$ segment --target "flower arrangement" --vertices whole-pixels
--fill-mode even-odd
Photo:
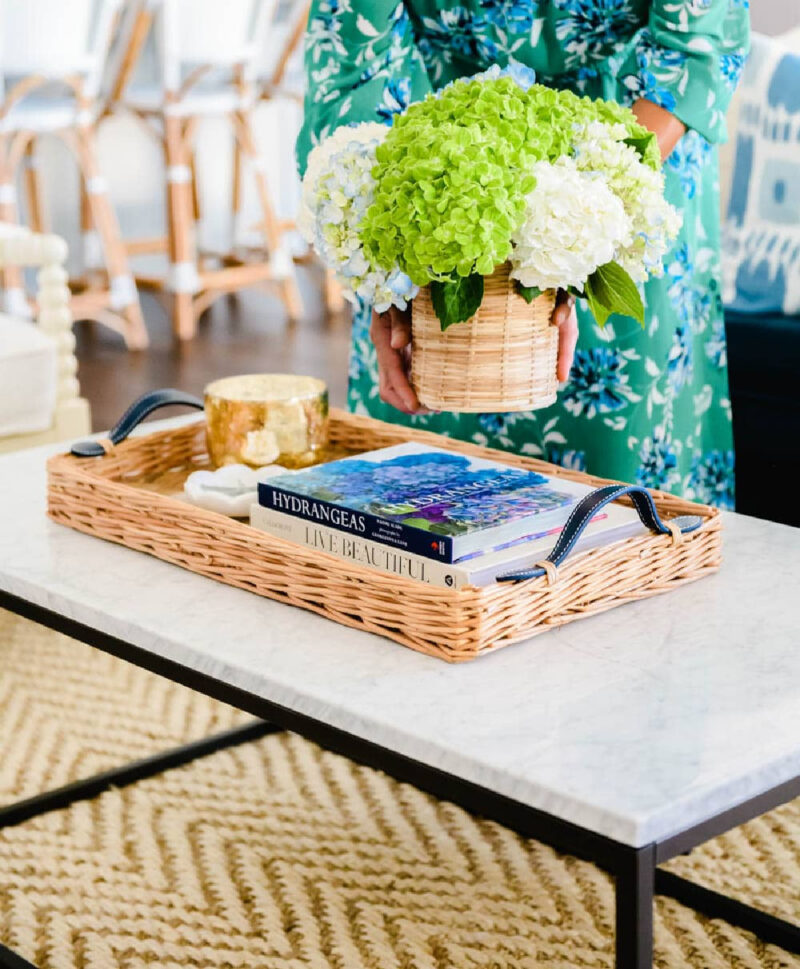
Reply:
[[[304,179],[301,229],[327,266],[334,271],[350,300],[370,302],[381,313],[393,305],[403,309],[426,284],[442,329],[471,318],[482,302],[484,277],[508,260],[519,292],[529,302],[544,291],[559,288],[587,300],[600,326],[616,311],[644,322],[643,304],[636,284],[662,272],[662,259],[680,229],[680,214],[663,198],[664,180],[655,138],[626,107],[534,84],[530,70],[515,65],[454,82],[395,116],[391,127],[368,123],[338,129],[312,151]]]

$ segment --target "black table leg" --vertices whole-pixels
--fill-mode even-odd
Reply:
[[[656,869],[656,890],[658,894],[672,898],[709,918],[720,919],[754,934],[763,941],[780,947],[791,953],[800,954],[800,925],[796,925],[718,892],[704,887],[668,871]]]
[[[281,728],[261,720],[256,720],[220,733],[135,761],[8,805],[0,805],[0,828],[16,825],[47,812],[63,809],[74,802],[93,798],[111,789],[126,786],[225,749],[256,740],[272,733],[279,732]]]
[[[638,849],[632,849],[621,856],[615,871],[616,913],[616,969],[652,969],[653,959],[653,919],[655,868],[655,845],[649,845]]]
[[[36,969],[36,967],[12,951],[0,945],[0,969]]]

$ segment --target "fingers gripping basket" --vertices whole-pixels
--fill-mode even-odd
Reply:
[[[515,281],[509,277],[510,265],[505,263],[484,279],[484,295],[480,308],[470,320],[452,325],[443,332],[432,304],[429,286],[422,288],[412,304],[411,382],[421,403],[430,409],[459,412],[497,412],[526,411],[547,406],[555,402],[557,389],[556,367],[558,346],[558,328],[551,323],[556,293],[549,289],[529,303],[518,293]]]
[[[189,472],[209,465],[203,421],[176,429],[162,430],[116,444],[100,457],[55,456],[48,464],[49,514],[58,523],[147,553],[216,580],[321,614],[345,625],[379,634],[419,651],[450,661],[468,660],[570,621],[674,588],[715,571],[720,563],[721,529],[718,511],[655,492],[656,509],[665,518],[688,514],[702,516],[703,526],[690,534],[657,535],[650,533],[570,558],[547,574],[518,583],[499,583],[483,588],[444,589],[370,571],[252,529],[249,525],[192,506],[177,497]],[[330,422],[331,443],[357,453],[413,439],[600,486],[608,482],[540,462],[333,410]]]

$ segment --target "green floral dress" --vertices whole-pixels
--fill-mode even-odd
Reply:
[[[720,293],[718,165],[715,144],[725,138],[725,112],[746,55],[749,31],[748,0],[464,0],[458,4],[439,0],[313,0],[306,42],[307,93],[304,126],[297,145],[301,171],[311,147],[341,124],[391,119],[411,102],[453,80],[514,59],[535,69],[539,83],[627,103],[643,96],[675,113],[690,129],[665,163],[668,199],[683,212],[683,231],[665,262],[665,275],[644,285],[647,328],[616,316],[601,331],[587,310],[579,306],[580,338],[570,378],[552,407],[531,413],[472,415],[439,414],[407,417],[378,399],[375,353],[368,336],[370,307],[362,307],[355,313],[349,391],[349,407],[359,412],[546,459],[573,468],[667,490],[724,507],[734,506],[734,461],[724,325]]]

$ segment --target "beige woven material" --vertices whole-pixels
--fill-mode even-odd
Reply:
[[[497,583],[484,588],[442,589],[372,571],[250,528],[245,524],[190,505],[174,497],[189,472],[208,465],[203,422],[124,441],[104,458],[83,459],[61,454],[48,463],[49,515],[61,524],[140,550],[219,581],[322,614],[340,623],[378,633],[424,653],[454,662],[464,661],[582,617],[668,590],[716,571],[721,557],[721,523],[717,510],[654,491],[656,503],[663,518],[694,513],[705,518],[702,528],[684,537],[645,535],[569,558],[556,573],[522,583]],[[441,445],[463,453],[491,457],[519,466],[600,486],[609,482],[539,461],[439,437],[433,433],[392,425],[334,410],[329,417],[332,446],[358,453],[411,439]]]
[[[610,880],[593,866],[567,857],[333,755],[285,733],[233,749],[94,800],[0,831],[0,941],[42,969],[595,969],[613,967],[613,899]],[[121,763],[130,756],[194,737],[201,726],[222,730],[238,717],[229,708],[0,611],[0,803]],[[800,857],[800,803],[796,802],[713,842],[672,866],[688,876],[800,922],[797,864]],[[800,960],[722,922],[710,922],[667,899],[656,902],[655,952],[657,969],[800,969]]]
[[[506,264],[484,279],[484,294],[481,306],[470,320],[452,325],[443,332],[432,305],[429,287],[423,287],[412,305],[411,382],[421,403],[430,409],[457,412],[499,412],[528,411],[555,403],[557,387],[556,368],[559,329],[551,323],[555,300],[555,291],[547,291],[529,304],[517,293],[515,281],[509,277],[510,264]]]

